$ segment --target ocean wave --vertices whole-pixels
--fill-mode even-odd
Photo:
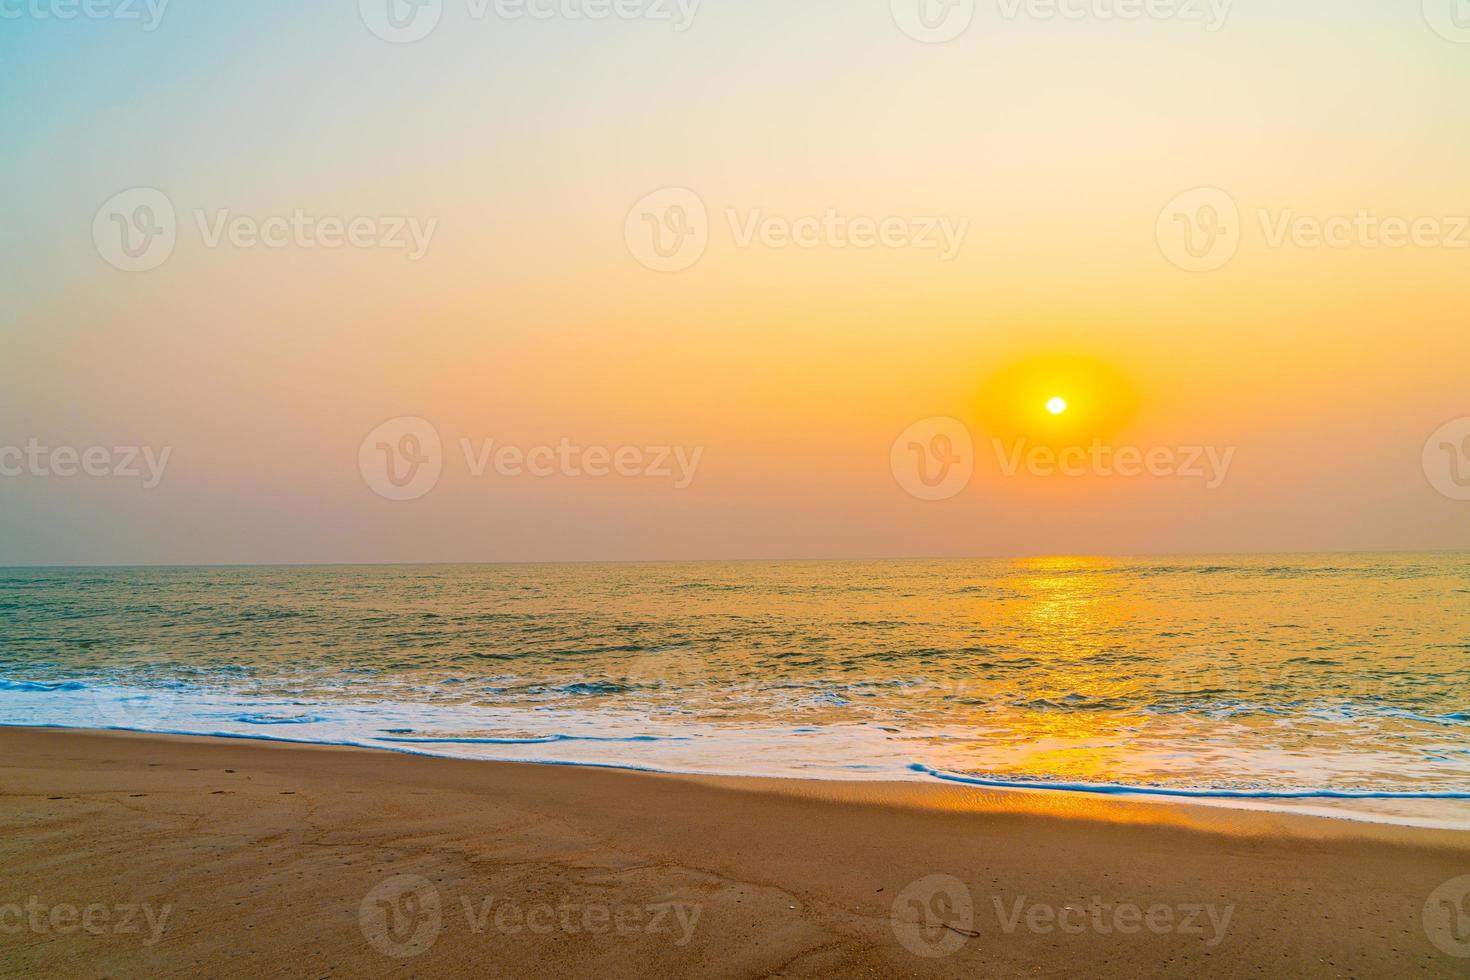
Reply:
[[[600,681],[596,682],[577,682],[554,688],[555,691],[566,694],[595,696],[627,693],[631,688],[623,684],[607,681]]]
[[[841,707],[849,705],[851,702],[838,693],[828,691],[811,695],[793,702],[792,707],[801,708],[828,707]]]
[[[561,734],[552,734],[541,736],[511,737],[413,737],[386,735],[377,737],[377,741],[404,744],[434,745],[439,744],[490,745],[530,745],[563,742],[574,742],[639,743],[688,740],[693,736],[664,736],[644,735],[622,736],[592,736]]]
[[[1171,787],[1142,784],[1137,785],[1057,781],[1041,779],[1006,779],[960,774],[935,769],[920,763],[912,763],[909,769],[944,781],[991,788],[1024,789],[1093,793],[1107,795],[1138,795],[1183,798],[1208,799],[1306,800],[1315,799],[1398,800],[1470,800],[1470,790],[1405,791],[1343,789],[1247,789]]]
[[[329,720],[321,716],[308,714],[294,715],[276,715],[265,713],[245,713],[234,716],[234,720],[247,724],[262,725],[316,724]]]
[[[32,693],[59,691],[74,691],[87,689],[83,682],[73,680],[54,682],[20,681],[0,679],[0,691],[8,691]]]

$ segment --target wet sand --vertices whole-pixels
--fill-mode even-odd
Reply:
[[[1470,952],[1470,908],[1450,880],[1470,873],[1470,834],[1220,808],[916,783],[850,783],[686,777],[597,769],[436,759],[365,750],[221,739],[47,730],[0,729],[0,863],[0,975],[63,976],[844,976],[1463,976],[1470,962],[1445,950]]]

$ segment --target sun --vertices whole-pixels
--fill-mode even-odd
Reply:
[[[979,427],[991,438],[1012,444],[1018,439],[1057,450],[1074,445],[1086,445],[1095,440],[1109,442],[1130,424],[1138,409],[1138,391],[1130,378],[1110,363],[1082,355],[1043,355],[1001,365],[982,382],[977,394],[975,415]]]

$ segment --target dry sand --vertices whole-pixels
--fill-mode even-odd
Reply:
[[[1470,873],[1470,834],[1208,808],[936,785],[715,779],[580,768],[442,760],[371,751],[232,740],[13,729],[1,731],[0,975],[6,976],[780,976],[1462,976],[1470,965],[1436,946],[1455,948],[1459,910],[1428,898],[1443,882]]]

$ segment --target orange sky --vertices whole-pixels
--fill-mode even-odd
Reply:
[[[14,69],[0,101],[14,135],[5,209],[28,234],[1,244],[0,445],[172,447],[166,476],[152,489],[125,478],[0,475],[0,563],[617,559],[1470,548],[1470,504],[1439,492],[1422,456],[1431,432],[1470,413],[1470,230],[1454,244],[1455,216],[1470,215],[1463,105],[1470,49],[1437,34],[1414,9],[1358,3],[1308,11],[1242,4],[1219,31],[1173,22],[1007,20],[989,8],[955,41],[926,45],[903,34],[882,3],[863,13],[837,3],[711,2],[684,32],[649,22],[477,21],[450,3],[440,29],[412,45],[379,40],[349,11],[172,9],[152,33],[119,24],[19,22],[0,47]],[[656,477],[472,474],[461,449],[463,439],[529,448],[556,445],[699,449],[699,468],[685,488]],[[1220,486],[1181,476],[1005,475],[992,441],[1119,446],[1233,450]],[[274,215],[435,221],[430,248],[417,261],[390,247],[210,246],[199,217],[225,211],[257,222]],[[98,251],[93,218],[118,191],[156,187],[177,211],[177,246],[157,268],[124,273]],[[843,220],[966,221],[959,253],[822,239],[810,247],[741,241],[741,228],[831,214]],[[415,500],[384,500],[359,462],[368,432],[396,417],[424,418],[443,440],[439,480]],[[972,479],[945,500],[916,499],[893,470],[893,441],[918,421],[954,417],[973,438]],[[646,268],[626,232],[635,203],[661,188],[689,188],[703,206],[703,255],[677,272]],[[1238,210],[1238,245],[1216,269],[1186,272],[1158,231],[1166,204],[1191,188],[1221,188]],[[1435,246],[1272,246],[1273,226],[1357,214],[1434,221],[1447,241]],[[1041,412],[1031,384],[1070,398],[1069,435]],[[153,70],[127,98],[101,81],[143,59]]]

